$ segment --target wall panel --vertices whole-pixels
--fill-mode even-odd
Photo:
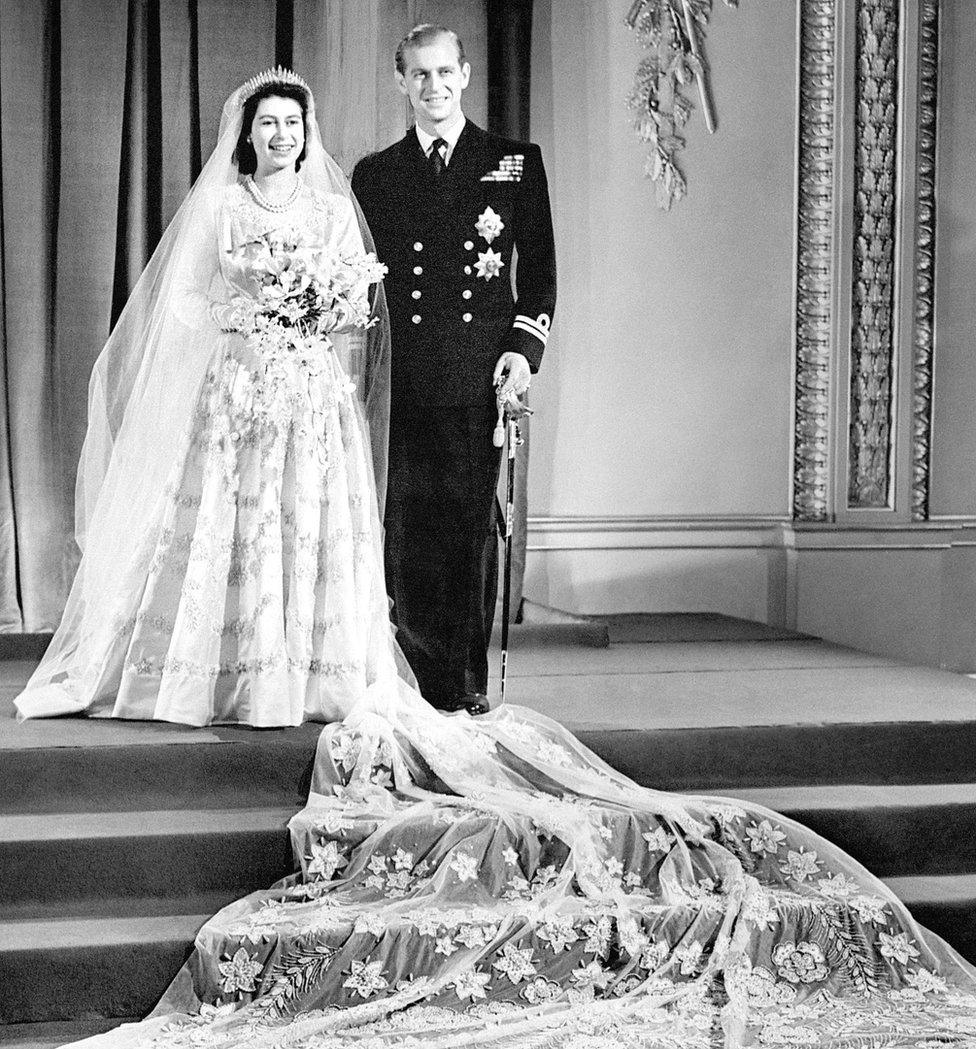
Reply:
[[[707,42],[719,119],[719,133],[709,137],[697,112],[688,130],[684,161],[690,195],[668,214],[655,209],[653,187],[643,176],[644,150],[632,133],[625,100],[640,51],[623,22],[627,4],[538,0],[537,28],[550,22],[551,88],[533,83],[533,137],[543,144],[551,180],[560,268],[560,297],[547,359],[533,389],[536,416],[529,500],[530,514],[687,514],[784,513],[788,502],[795,115],[796,19],[793,4],[745,5],[736,12],[716,4]]]
[[[936,291],[935,368],[933,409],[931,513],[939,515],[976,514],[976,293],[976,165],[973,158],[976,139],[976,64],[973,60],[973,46],[976,41],[976,5],[962,0],[950,0],[941,7],[938,131],[936,163]]]

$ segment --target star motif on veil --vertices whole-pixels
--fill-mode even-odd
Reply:
[[[535,976],[537,972],[535,967],[532,948],[519,949],[513,943],[507,943],[504,948],[502,954],[492,964],[495,969],[507,976],[511,983],[515,984],[531,976]]]
[[[240,947],[229,961],[219,963],[218,967],[222,977],[221,988],[224,993],[243,992],[249,992],[255,990],[255,977],[261,972],[262,966],[259,962],[254,961],[244,947]]]

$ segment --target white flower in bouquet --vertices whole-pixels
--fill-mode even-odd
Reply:
[[[308,350],[310,341],[328,344],[328,334],[356,328],[366,329],[376,322],[371,316],[369,288],[383,278],[387,270],[372,253],[335,255],[314,242],[309,235],[298,230],[285,230],[266,234],[233,250],[232,257],[255,284],[254,298],[239,296],[234,300],[236,329],[246,336],[257,336],[262,348],[279,352],[290,347],[297,350]]]

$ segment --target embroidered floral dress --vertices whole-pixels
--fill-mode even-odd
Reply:
[[[103,698],[89,712],[129,718],[155,718],[192,724],[225,723],[276,726],[340,719],[376,678],[394,675],[369,453],[354,387],[324,340],[304,351],[262,349],[235,332],[219,334],[215,323],[215,349],[167,495],[167,504],[138,612],[118,629],[118,638],[94,694]],[[219,265],[208,303],[200,292],[196,301],[226,327],[234,311],[227,303],[256,294],[239,247],[278,230],[294,230],[338,253],[364,251],[351,202],[303,188],[286,209],[271,210],[242,183],[228,188],[219,207],[216,233]]]

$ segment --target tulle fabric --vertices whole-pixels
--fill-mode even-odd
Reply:
[[[89,385],[88,428],[79,465],[76,498],[76,539],[82,555],[61,622],[45,655],[16,704],[19,718],[111,711],[118,670],[118,649],[140,607],[187,439],[208,371],[227,347],[211,310],[230,294],[219,254],[227,193],[239,179],[233,155],[240,130],[245,88],[240,88],[225,103],[217,146],[162,238],[95,365]],[[376,290],[373,325],[368,331],[333,335],[333,353],[357,392],[359,416],[372,461],[373,480],[383,502],[389,410],[389,320],[382,288]],[[311,100],[301,177],[309,191],[323,198],[343,198],[349,205],[361,244],[371,251],[373,242],[343,173],[323,149]]]

